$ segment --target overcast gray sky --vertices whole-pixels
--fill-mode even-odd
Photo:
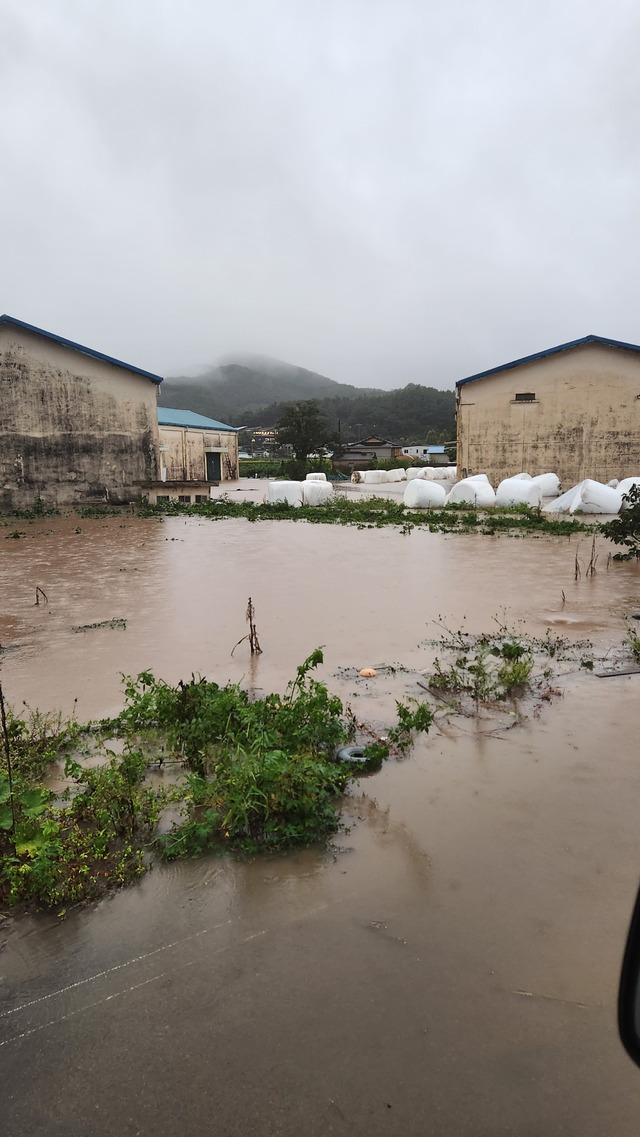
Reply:
[[[640,8],[634,0],[111,0],[0,0],[0,203],[1,209],[0,310],[161,373],[195,371],[235,351],[264,352],[355,384],[392,387],[415,381],[447,387],[465,375],[588,333],[640,342],[640,68]]]

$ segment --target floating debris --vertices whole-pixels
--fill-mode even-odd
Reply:
[[[127,623],[126,619],[122,618],[112,618],[112,619],[85,624],[71,627],[73,632],[77,633],[104,628],[121,629],[126,629]]]

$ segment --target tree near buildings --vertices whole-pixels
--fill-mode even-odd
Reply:
[[[315,399],[287,404],[277,425],[279,444],[290,446],[296,460],[304,462],[310,454],[328,449],[335,449],[336,438]]]

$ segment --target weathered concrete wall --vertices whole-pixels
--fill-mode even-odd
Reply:
[[[161,464],[167,469],[166,477],[168,481],[198,482],[207,481],[206,454],[208,449],[220,451],[221,481],[235,480],[238,476],[238,441],[236,432],[199,430],[170,426],[159,426],[160,446],[168,448],[161,451]]]
[[[47,503],[56,505],[95,500],[127,502],[141,496],[140,483],[158,478],[157,385],[144,377],[10,325],[0,326],[0,508],[27,507],[39,496]]]
[[[588,476],[604,482],[640,473],[640,355],[591,343],[466,384],[458,389],[457,429],[459,470],[464,474],[486,472],[494,486],[503,478],[525,470],[533,475],[555,470],[566,489]],[[534,402],[515,401],[518,393],[534,393]]]

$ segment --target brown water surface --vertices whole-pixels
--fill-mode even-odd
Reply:
[[[0,960],[0,1095],[4,1130],[10,1137],[145,1134],[392,1134],[422,1137],[559,1134],[634,1137],[640,1129],[640,1077],[620,1048],[615,1029],[616,982],[626,927],[640,869],[638,727],[639,675],[606,680],[568,667],[557,683],[563,695],[500,736],[469,720],[441,721],[404,762],[389,762],[346,800],[348,829],[327,849],[245,861],[211,858],[155,868],[137,885],[65,918],[34,916],[7,923]],[[430,665],[435,621],[488,631],[497,615],[540,636],[548,629],[615,655],[628,613],[640,610],[638,567],[607,564],[603,543],[595,577],[584,578],[590,542],[578,542],[584,576],[574,581],[576,539],[467,537],[275,523],[75,519],[23,525],[28,537],[0,542],[1,677],[9,700],[70,711],[77,696],[80,717],[107,714],[120,706],[120,673],[150,668],[172,682],[197,671],[217,680],[238,679],[266,689],[281,688],[310,649],[325,644],[324,678],[364,719],[391,722],[395,696],[419,693],[415,673]],[[244,644],[229,654],[245,631],[244,610],[251,594],[264,653],[253,667]],[[361,666],[400,663],[409,670],[367,681],[351,678]],[[73,626],[124,617],[127,628],[72,632]],[[34,607],[35,585],[45,588],[50,604]]]

